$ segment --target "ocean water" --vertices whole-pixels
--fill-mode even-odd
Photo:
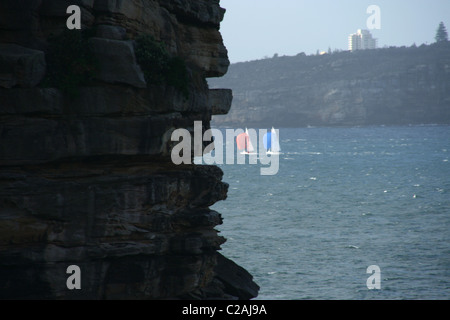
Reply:
[[[224,181],[230,184],[228,199],[211,207],[222,214],[225,223],[217,228],[227,240],[221,252],[249,271],[261,288],[258,299],[272,300],[315,299],[359,299],[450,299],[450,126],[407,126],[395,127],[319,128],[280,129],[281,150],[279,173],[273,176],[260,176],[261,165],[218,165],[224,170]],[[371,264],[380,267],[380,289],[368,290],[367,281],[371,274],[366,271]]]

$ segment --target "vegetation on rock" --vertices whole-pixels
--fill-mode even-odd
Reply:
[[[62,34],[49,38],[49,44],[46,56],[47,68],[47,74],[43,82],[43,87],[55,87],[72,96],[76,96],[79,94],[78,89],[81,85],[86,85],[92,82],[94,76],[98,71],[98,62],[90,50],[88,42],[88,35],[86,31],[72,30],[65,30]]]
[[[167,51],[163,43],[157,41],[150,35],[140,35],[135,42],[135,52],[137,61],[144,73],[145,79],[149,85],[168,85],[180,90],[187,99],[189,92],[188,86],[189,82],[189,78],[187,69],[184,60],[176,56],[172,58]]]

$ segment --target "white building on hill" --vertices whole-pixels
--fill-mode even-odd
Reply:
[[[359,29],[357,33],[349,35],[349,45],[348,47],[350,51],[369,49],[376,49],[377,47],[377,39],[373,38],[371,33],[369,32],[371,31]]]

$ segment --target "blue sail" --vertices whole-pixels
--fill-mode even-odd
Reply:
[[[269,132],[264,135],[263,140],[264,147],[266,150],[270,150],[271,148],[271,142],[272,144],[271,135],[272,137],[271,132]]]

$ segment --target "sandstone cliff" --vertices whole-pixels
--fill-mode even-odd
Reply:
[[[448,42],[444,44],[405,48],[392,48],[335,53],[318,56],[307,56],[303,54],[290,57],[276,57],[269,59],[233,64],[225,77],[208,81],[212,87],[227,87],[232,89],[234,97],[232,108],[228,115],[213,117],[213,124],[220,126],[289,127],[318,126],[391,125],[426,124],[450,124],[450,46]]]
[[[2,0],[0,4],[0,299],[113,299],[230,298],[249,299],[257,296],[258,288],[250,274],[217,252],[225,239],[213,228],[222,223],[222,216],[208,207],[226,198],[228,186],[223,180],[220,168],[205,166],[174,166],[170,160],[171,134],[176,128],[192,128],[194,120],[203,120],[204,129],[209,128],[211,115],[228,113],[231,102],[231,90],[209,90],[205,78],[224,76],[230,63],[219,30],[225,11],[216,0]],[[167,59],[175,57],[187,78],[185,93],[169,82],[150,83],[136,56],[136,37],[147,35],[167,53]],[[83,37],[75,38],[66,28],[68,5],[78,5],[81,9]],[[69,265],[78,265],[81,271],[81,290],[69,290],[66,284]]]

